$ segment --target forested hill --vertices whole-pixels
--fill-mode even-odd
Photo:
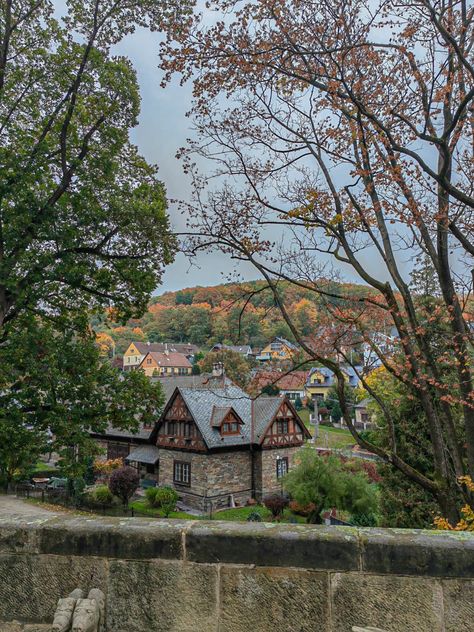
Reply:
[[[115,342],[117,353],[121,354],[130,340],[191,342],[206,348],[217,342],[232,344],[249,344],[260,348],[277,335],[292,339],[291,332],[275,306],[272,292],[266,288],[264,282],[255,281],[239,284],[225,284],[207,287],[193,287],[174,292],[167,292],[152,299],[147,312],[142,318],[132,320],[125,327],[109,323],[95,323],[96,330],[109,333]],[[318,324],[319,316],[324,307],[323,303],[314,292],[280,281],[278,288],[287,309],[304,335],[310,335]],[[326,290],[335,294],[350,295],[361,295],[368,292],[368,288],[360,285],[330,283],[325,286]]]

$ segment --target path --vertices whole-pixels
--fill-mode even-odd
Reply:
[[[13,517],[30,518],[32,519],[40,517],[52,517],[60,515],[58,512],[44,508],[33,503],[26,502],[20,498],[9,495],[0,495],[0,518],[9,518]]]

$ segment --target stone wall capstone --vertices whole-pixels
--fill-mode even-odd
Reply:
[[[106,596],[106,632],[272,632],[276,630],[291,632],[350,632],[355,628],[378,628],[387,632],[467,632],[474,627],[474,535],[458,533],[255,523],[239,523],[91,517],[68,515],[56,517],[23,518],[14,516],[0,516],[0,630],[7,632],[42,630],[52,620],[58,599],[79,586],[85,591],[98,587]]]

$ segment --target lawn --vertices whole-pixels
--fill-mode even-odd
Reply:
[[[319,430],[319,436],[315,444],[317,447],[336,448],[344,448],[355,443],[353,438],[349,431],[345,429],[334,428],[330,426],[326,426],[320,425]],[[309,423],[309,410],[305,408],[298,412],[300,417],[312,434],[314,433],[314,426]]]
[[[217,520],[240,522],[245,522],[250,514],[259,512],[264,522],[271,522],[271,512],[262,506],[246,506],[236,508],[217,511],[212,514],[212,519]],[[135,500],[130,505],[139,515],[144,514],[151,517],[162,518],[162,513],[159,509],[150,507],[146,500]],[[210,519],[208,515],[197,516],[184,512],[172,512],[169,517],[174,519],[195,520],[203,520]],[[290,510],[286,509],[284,513],[282,522],[294,522],[303,523],[307,520],[304,517],[293,514]]]

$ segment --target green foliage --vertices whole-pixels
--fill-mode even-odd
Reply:
[[[377,495],[374,486],[370,484],[367,476],[364,471],[355,472],[348,470],[343,462],[335,456],[325,457],[319,456],[311,447],[302,451],[299,464],[288,473],[284,480],[284,487],[299,504],[303,506],[314,505],[314,509],[308,517],[308,522],[322,523],[321,512],[325,509],[335,508],[348,511],[352,514],[367,514],[377,511]]]
[[[148,488],[145,492],[146,497],[148,502],[151,507],[160,508],[164,517],[168,517],[171,513],[175,511],[178,498],[178,494],[173,488],[166,486],[162,487],[156,487]]]
[[[326,399],[324,401],[324,405],[329,411],[330,416],[332,421],[337,423],[341,421],[342,416],[342,412],[339,401],[338,393],[336,387],[332,387],[328,392]],[[345,397],[347,402],[351,404],[355,403],[355,396],[354,389],[346,385],[345,390]],[[352,406],[350,410],[353,410]]]
[[[113,503],[114,496],[107,485],[100,485],[95,488],[92,492],[92,497],[94,501],[102,505],[109,506]]]
[[[271,384],[271,383],[263,387],[261,392],[269,396],[278,396],[280,392],[280,391],[279,387],[275,384]]]
[[[108,486],[111,493],[119,498],[122,502],[124,506],[127,506],[130,499],[138,488],[139,482],[139,477],[138,473],[134,468],[127,466],[120,468],[113,471],[109,480]]]
[[[261,522],[263,521],[262,517],[260,513],[256,511],[253,511],[253,512],[249,514],[246,520],[248,521],[246,522]]]
[[[298,396],[297,396],[294,403],[295,407],[296,410],[298,411],[302,410],[303,406],[301,398]]]
[[[17,471],[26,469],[35,464],[40,454],[50,451],[58,453],[61,472],[69,478],[83,477],[90,469],[91,460],[99,451],[96,441],[89,436],[91,432],[104,432],[109,423],[118,428],[136,428],[139,423],[153,421],[163,404],[164,398],[159,384],[153,384],[140,371],[123,374],[101,358],[93,337],[88,333],[81,334],[69,327],[60,332],[51,324],[32,317],[20,319],[23,327],[12,330],[8,344],[0,345],[0,384],[10,385],[0,390],[0,470],[10,481]]]

